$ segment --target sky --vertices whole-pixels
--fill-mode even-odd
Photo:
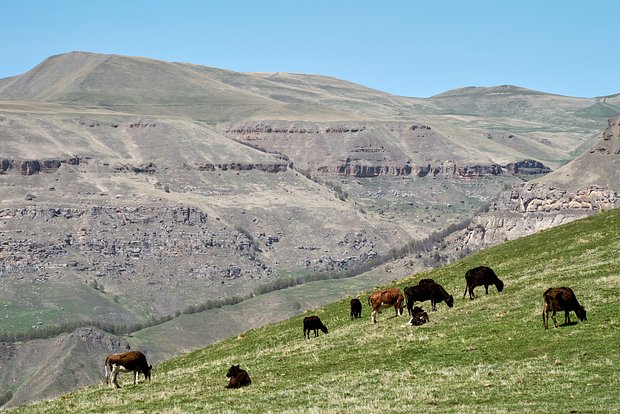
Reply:
[[[144,57],[168,61],[185,62],[243,72],[290,72],[331,76],[397,95],[427,97],[452,89],[470,86],[514,85],[545,92],[576,97],[594,97],[620,93],[620,0],[437,0],[176,0],[172,1],[114,0],[0,0],[0,78],[15,76],[26,72],[50,56],[73,51],[81,51]]]

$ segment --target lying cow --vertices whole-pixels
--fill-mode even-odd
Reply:
[[[388,288],[374,293],[368,297],[368,305],[372,307],[371,318],[372,323],[376,323],[376,314],[385,308],[394,307],[396,311],[396,316],[399,316],[403,314],[403,307],[404,297],[399,288]]]
[[[414,326],[420,326],[428,322],[429,320],[428,314],[422,308],[418,306],[414,306],[411,312],[412,316],[408,324]]]
[[[111,384],[116,388],[121,388],[117,381],[118,372],[133,372],[134,376],[134,385],[136,385],[139,373],[143,373],[146,380],[150,381],[152,366],[148,364],[145,355],[139,351],[129,351],[124,353],[108,355],[105,360],[105,376],[106,384]]]
[[[436,304],[439,302],[444,301],[449,308],[453,307],[454,300],[452,295],[449,295],[442,286],[431,279],[422,279],[417,285],[408,287],[404,289],[407,302],[407,308],[410,315],[413,316],[412,313],[415,301],[424,302],[422,301],[431,300],[432,311],[436,311]]]
[[[351,309],[350,313],[351,319],[357,318],[361,318],[362,310],[362,305],[361,301],[357,298],[353,298],[350,302],[350,309]]]
[[[318,337],[318,330],[320,330],[325,334],[329,333],[327,327],[323,324],[318,316],[313,315],[304,318],[303,320],[304,338],[309,339],[310,335],[310,331],[313,330],[314,332],[314,337]]]
[[[249,375],[247,371],[240,368],[240,365],[232,365],[229,369],[226,375],[228,381],[225,388],[240,388],[244,386],[247,386],[251,384],[251,380]]]
[[[572,289],[567,287],[561,287],[559,288],[550,288],[545,291],[543,295],[544,299],[542,317],[545,330],[548,330],[548,321],[549,311],[551,311],[554,325],[557,328],[556,312],[564,310],[565,314],[565,324],[570,323],[569,311],[574,311],[580,321],[587,321],[585,308],[578,302]]]
[[[480,267],[472,268],[465,273],[466,285],[463,297],[464,299],[469,290],[470,301],[474,299],[474,288],[478,286],[485,286],[485,294],[488,294],[488,287],[494,284],[498,292],[502,292],[505,284],[499,279],[491,268],[484,266],[478,266]]]

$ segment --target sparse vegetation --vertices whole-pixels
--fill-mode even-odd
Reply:
[[[620,288],[620,209],[599,215],[491,248],[448,266],[399,281],[398,286],[403,287],[429,277],[439,281],[455,296],[456,302],[452,310],[440,305],[437,312],[430,313],[430,322],[421,327],[403,326],[406,317],[394,318],[385,311],[375,326],[368,323],[366,306],[363,320],[350,321],[348,298],[315,311],[329,328],[329,334],[307,340],[302,339],[302,315],[280,323],[263,327],[157,365],[154,369],[152,382],[113,390],[102,385],[88,387],[55,400],[42,402],[7,411],[21,413],[120,412],[229,412],[244,413],[267,412],[324,412],[373,413],[396,407],[396,411],[428,411],[444,413],[515,412],[543,413],[554,412],[616,412],[620,410],[620,402],[616,397],[618,383],[616,368],[620,361],[620,350],[610,345],[620,341],[620,334],[614,327],[620,319],[620,305],[616,298]],[[544,331],[541,320],[542,293],[548,286],[570,285],[588,310],[588,321]],[[480,264],[490,264],[507,285],[501,294],[491,289],[488,296],[478,295],[475,300],[461,299],[465,270]],[[241,364],[251,375],[253,383],[239,394],[225,389],[223,377],[230,364]]]

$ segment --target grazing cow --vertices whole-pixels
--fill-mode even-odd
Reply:
[[[152,366],[148,364],[145,355],[139,351],[130,351],[118,354],[112,354],[106,357],[105,362],[105,374],[106,384],[111,384],[117,388],[121,388],[117,381],[118,372],[133,372],[134,376],[134,385],[136,385],[139,373],[143,373],[146,380],[150,381]]]
[[[454,302],[453,296],[448,294],[442,286],[431,279],[422,279],[418,285],[408,287],[404,289],[407,302],[407,308],[410,316],[412,316],[413,306],[416,301],[422,302],[427,300],[431,300],[432,310],[436,312],[436,304],[441,301],[443,301],[451,308]]]
[[[414,306],[411,313],[412,313],[412,317],[408,323],[409,324],[413,326],[420,326],[424,324],[429,321],[429,318],[427,312],[425,312],[422,308],[418,306]]]
[[[404,297],[399,288],[388,288],[374,293],[368,297],[368,305],[372,307],[371,318],[372,323],[376,323],[376,314],[382,310],[383,308],[394,307],[396,311],[396,316],[399,316],[403,314],[403,307]]]
[[[313,315],[304,318],[303,320],[304,338],[309,339],[310,335],[310,331],[313,330],[314,332],[314,337],[318,337],[318,330],[320,329],[323,333],[327,334],[329,329],[323,324],[318,316]]]
[[[544,299],[542,317],[545,330],[548,330],[548,315],[551,310],[554,326],[557,328],[556,312],[564,310],[565,314],[565,324],[570,323],[569,311],[574,311],[580,321],[587,321],[585,308],[578,302],[572,289],[567,287],[561,287],[559,288],[550,288],[545,291],[543,295]]]
[[[361,301],[357,298],[355,298],[350,300],[350,309],[351,309],[350,313],[351,319],[357,318],[361,318],[362,310],[362,305]]]
[[[251,380],[249,375],[246,370],[240,369],[240,365],[232,365],[229,369],[226,375],[228,381],[225,388],[240,388],[244,386],[247,386],[251,384]]]
[[[484,266],[478,266],[480,267],[472,268],[465,273],[466,285],[463,297],[464,299],[469,290],[470,301],[474,299],[474,288],[478,286],[485,286],[485,293],[488,294],[488,287],[494,284],[498,292],[502,292],[505,284],[499,279],[491,268]]]

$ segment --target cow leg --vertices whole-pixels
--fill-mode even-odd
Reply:
[[[108,366],[107,363],[104,368],[104,373],[105,379],[104,377],[105,385],[108,385],[110,382],[111,371]]]
[[[377,312],[374,308],[371,313],[371,322],[374,324],[376,324],[376,314]]]
[[[120,388],[120,385],[119,385],[117,380],[118,374],[120,370],[120,367],[115,365],[113,368],[111,376],[111,382],[114,388]]]
[[[556,310],[553,310],[552,313],[552,318],[554,323],[554,327],[557,328],[557,327]]]
[[[468,287],[470,286],[466,285],[463,296],[463,298],[464,300],[467,293],[468,289]]]
[[[569,324],[570,322],[570,313],[569,311],[565,311],[565,324]]]
[[[485,294],[489,295],[488,294],[488,291],[489,285],[484,284],[486,285],[484,285],[485,289]]]
[[[133,371],[134,377],[134,385],[137,385],[138,378],[139,372],[140,371],[137,370]]]

